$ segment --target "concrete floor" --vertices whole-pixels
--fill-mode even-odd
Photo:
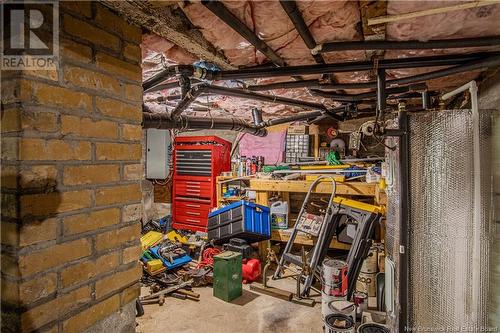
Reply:
[[[145,315],[137,319],[138,325],[136,331],[142,333],[187,332],[200,333],[198,332],[236,333],[284,332],[293,333],[322,332],[321,307],[320,297],[318,297],[315,307],[311,307],[300,305],[250,291],[248,285],[244,285],[243,295],[229,304],[212,296],[212,287],[194,288],[196,292],[201,294],[199,302],[167,298],[164,306],[152,305],[144,305]],[[273,281],[271,285],[292,291],[295,285],[293,280],[281,280]],[[149,292],[145,290],[145,295]]]

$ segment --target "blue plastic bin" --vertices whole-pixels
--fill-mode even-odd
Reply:
[[[247,240],[250,243],[269,239],[271,238],[270,217],[270,209],[265,206],[259,205],[242,200],[217,210],[209,214],[208,225],[208,239],[213,240],[217,243],[223,243],[227,241],[231,238],[239,238]]]

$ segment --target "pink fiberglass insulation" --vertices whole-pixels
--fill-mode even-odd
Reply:
[[[472,9],[453,11],[394,22],[386,24],[386,40],[416,40],[425,41],[435,39],[460,38],[500,35],[500,4]],[[223,1],[224,5],[263,40],[289,65],[316,64],[311,54],[278,1]],[[328,42],[363,40],[359,5],[357,1],[340,0],[336,1],[297,1],[298,7],[317,44]],[[182,6],[183,11],[196,28],[200,30],[204,37],[224,54],[231,64],[242,67],[256,66],[270,61],[267,58],[199,2],[190,2]],[[188,64],[198,60],[194,55],[163,39],[154,35],[146,35],[143,40],[143,65],[144,77],[148,77],[161,69],[160,59],[163,54],[167,64]],[[280,115],[289,115],[304,110],[298,108],[224,96],[208,96],[210,105],[215,105],[222,114],[231,114],[249,119],[251,107],[261,107],[265,118]],[[464,2],[458,1],[387,1],[387,15],[394,15],[450,6]],[[469,48],[464,49],[430,50],[399,50],[384,52],[385,59],[455,53],[465,53],[496,50],[492,48]],[[477,77],[480,71],[428,81],[429,89],[448,90]],[[310,94],[306,88],[298,89],[279,89],[262,93],[323,103],[334,106],[339,104]],[[328,63],[365,60],[365,51],[342,51],[321,54]],[[336,81],[342,83],[367,82],[374,79],[374,72],[339,73],[333,76]],[[441,68],[418,68],[387,71],[387,79],[393,79],[433,71]],[[292,80],[286,77],[246,80],[246,84],[261,84]],[[232,87],[242,87],[242,83],[213,82],[217,84]],[[179,88],[161,92],[165,95],[179,94]],[[318,75],[306,75],[302,79],[319,79]],[[348,90],[347,93],[359,93],[369,91],[369,90]],[[202,97],[198,100],[206,103],[208,97]]]

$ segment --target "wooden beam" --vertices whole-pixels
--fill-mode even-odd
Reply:
[[[158,35],[175,44],[203,60],[213,63],[226,70],[238,69],[230,64],[223,54],[214,47],[210,42],[205,39],[200,31],[196,29],[181,10],[172,6],[158,7],[146,1],[141,1],[133,0],[123,1],[101,0],[104,5],[118,12],[132,23],[148,30]]]
[[[312,181],[295,181],[277,180],[255,179],[250,179],[250,189],[257,191],[296,192],[303,193],[307,193]],[[370,184],[362,182],[350,182],[342,183],[338,182],[336,192],[337,195],[346,195],[369,196],[375,196],[375,189],[378,184]],[[320,182],[313,191],[313,193],[319,193],[330,194],[332,190],[332,186],[330,182]]]
[[[389,15],[372,18],[367,21],[369,26],[385,23],[393,22],[415,18],[425,16],[443,13],[460,10],[470,9],[485,6],[491,5],[500,4],[498,0],[496,1],[477,1],[454,5],[445,7],[429,9],[425,10],[407,13],[403,14]]]

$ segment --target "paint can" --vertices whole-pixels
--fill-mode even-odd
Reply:
[[[345,300],[345,297],[339,297],[328,295],[323,292],[321,293],[322,299],[322,317],[323,319],[328,315],[333,313],[331,309],[329,307],[329,303],[340,300]]]
[[[355,304],[346,300],[336,300],[329,303],[329,307],[333,314],[340,314],[345,315],[351,318],[355,323],[356,319],[356,308]]]
[[[377,268],[378,260],[377,255],[378,251],[376,246],[372,246],[369,251],[367,256],[364,260],[361,268],[361,272],[366,273],[377,273]]]
[[[376,295],[376,274],[378,273],[370,273],[360,272],[358,278],[356,282],[356,291],[362,292],[368,295],[368,297],[375,297]]]
[[[362,313],[368,309],[368,296],[366,293],[360,292],[354,292],[353,295],[353,301],[356,307],[356,312],[357,318],[361,318]]]
[[[322,270],[322,292],[330,296],[342,297],[346,295],[347,291],[347,269],[348,267],[346,261],[332,259],[328,259],[323,261]]]
[[[358,328],[357,332],[360,333],[390,333],[390,332],[389,328],[384,325],[383,325],[376,323],[365,323],[361,325]]]
[[[348,316],[341,314],[330,314],[325,318],[325,322],[324,333],[355,333],[355,321]]]

